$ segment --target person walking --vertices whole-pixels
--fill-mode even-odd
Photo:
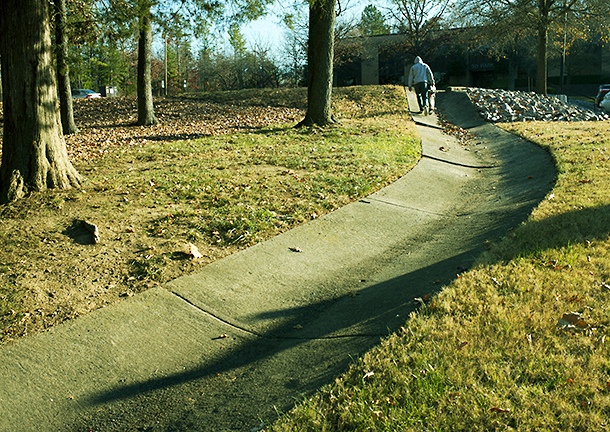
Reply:
[[[414,64],[409,72],[408,81],[408,88],[410,92],[413,86],[414,86],[420,111],[418,112],[426,115],[429,113],[429,89],[435,85],[434,77],[430,68],[427,64],[423,62],[421,58],[417,56],[414,61]]]

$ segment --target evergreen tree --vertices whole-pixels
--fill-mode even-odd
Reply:
[[[364,9],[361,16],[359,27],[363,36],[373,36],[387,34],[391,31],[386,22],[384,15],[373,5],[369,4]]]

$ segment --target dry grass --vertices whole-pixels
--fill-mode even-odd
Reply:
[[[344,375],[270,428],[275,431],[477,431],[504,430],[533,431],[610,431],[610,148],[610,123],[528,123],[502,126],[546,147],[555,158],[559,173],[553,192],[533,213],[529,220],[484,254],[475,268],[464,274],[411,317],[403,329],[390,337],[378,348],[368,353]]]

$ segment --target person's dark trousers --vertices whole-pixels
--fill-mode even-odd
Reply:
[[[427,82],[420,82],[414,84],[414,88],[417,95],[417,99],[420,110],[420,112],[424,110],[425,107],[428,107],[428,100],[427,95],[428,89]]]

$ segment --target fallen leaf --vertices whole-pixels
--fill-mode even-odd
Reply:
[[[194,259],[198,259],[203,258],[203,256],[199,251],[197,247],[191,243],[188,243],[189,253]]]
[[[582,319],[582,315],[575,312],[569,313],[564,313],[561,319],[558,320],[557,327],[564,329],[585,330],[589,325]]]
[[[491,409],[490,407],[490,412],[503,413],[509,413],[510,411],[510,409],[505,409],[497,407],[492,407]]]

